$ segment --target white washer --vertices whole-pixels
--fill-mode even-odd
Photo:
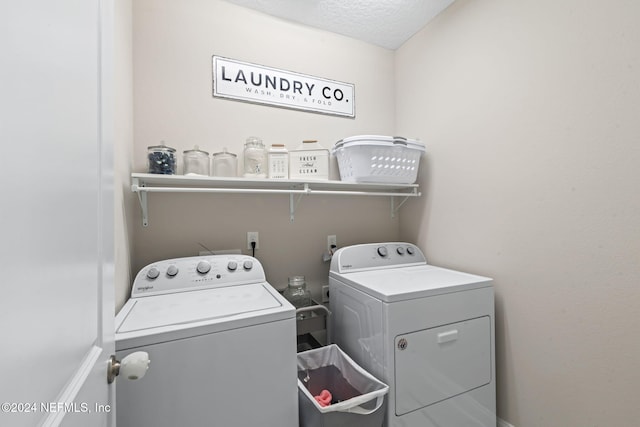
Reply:
[[[118,427],[233,426],[247,427],[264,425],[298,427],[295,308],[266,282],[263,268],[257,259],[241,255],[215,255],[200,257],[171,259],[146,266],[136,275],[131,298],[116,316],[116,347],[118,360],[135,351],[149,352],[150,366],[146,376],[136,381],[118,378],[116,391]]]
[[[329,276],[331,318],[330,328],[333,341],[359,364],[390,387],[385,427],[496,427],[495,392],[494,319],[494,295],[491,279],[428,265],[422,252],[414,245],[406,243],[359,244],[339,249],[333,256]]]

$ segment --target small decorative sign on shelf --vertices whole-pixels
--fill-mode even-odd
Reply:
[[[213,56],[213,96],[223,98],[313,112],[355,118],[355,89],[354,84],[341,82],[283,70],[217,56]]]

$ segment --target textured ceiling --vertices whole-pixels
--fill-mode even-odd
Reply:
[[[393,50],[397,48],[422,28],[434,17],[455,0],[225,0],[231,3],[253,9],[280,18],[340,34]]]

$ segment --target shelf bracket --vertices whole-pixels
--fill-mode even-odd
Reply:
[[[403,204],[411,197],[416,197],[420,195],[417,190],[418,189],[414,188],[411,193],[406,194],[399,204],[396,207],[395,203],[395,199],[396,197],[400,197],[403,195],[399,194],[398,196],[391,196],[390,198],[391,214],[391,218],[395,218],[396,213],[397,213]]]
[[[138,198],[141,206],[142,216],[142,223],[143,227],[147,227],[149,225],[148,218],[148,199],[147,201],[148,193],[145,191],[139,191],[138,194]]]
[[[138,199],[141,207],[142,217],[142,223],[143,227],[147,227],[149,223],[148,220],[148,193],[144,189],[144,184],[140,184],[139,179],[135,178],[132,181],[132,191],[137,193]]]
[[[295,218],[295,211],[298,205],[304,194],[306,194],[310,192],[311,191],[308,184],[304,184],[304,193],[299,194],[295,198],[296,194],[292,192],[291,192],[289,196],[290,196],[290,222],[293,223]]]

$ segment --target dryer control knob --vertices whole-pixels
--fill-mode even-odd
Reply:
[[[205,261],[202,261],[198,262],[196,269],[200,274],[205,274],[209,272],[211,268],[211,266],[209,262]]]
[[[386,257],[388,254],[387,248],[383,246],[379,247],[378,246],[377,253],[382,257]]]
[[[233,271],[235,271],[237,268],[237,262],[233,261],[229,261],[228,265],[227,266],[228,270]]]
[[[246,270],[251,270],[253,267],[253,262],[250,260],[245,260],[243,264],[243,268]]]
[[[158,268],[156,267],[151,267],[148,271],[146,277],[152,280],[153,280],[157,278],[159,276],[160,272]]]
[[[397,249],[397,253],[400,255],[404,255],[405,253],[405,249],[402,247],[398,247]]]
[[[173,277],[177,275],[179,270],[178,269],[175,265],[174,266],[173,264],[169,266],[166,273],[168,276]]]
[[[406,250],[409,255],[414,255],[415,253],[415,251],[413,247],[407,247],[407,249]]]

